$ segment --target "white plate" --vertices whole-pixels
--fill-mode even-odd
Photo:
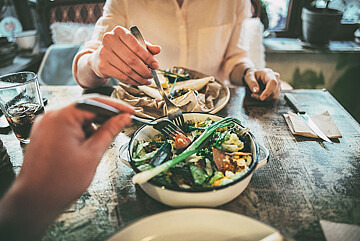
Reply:
[[[118,241],[122,240],[133,241],[158,241],[163,240],[180,241],[199,241],[203,240],[210,241],[212,240],[221,241],[247,240],[248,241],[274,237],[266,240],[282,240],[282,237],[277,230],[263,223],[251,218],[235,213],[223,210],[203,208],[187,208],[168,211],[149,216],[139,220],[127,226],[109,239],[109,241]]]
[[[215,103],[214,109],[209,112],[210,114],[214,114],[218,112],[225,107],[228,102],[230,99],[230,91],[227,85],[223,82],[215,79],[222,87],[222,89],[221,89],[218,97]]]

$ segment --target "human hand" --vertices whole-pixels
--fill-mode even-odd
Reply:
[[[10,238],[6,240],[37,240],[52,220],[72,201],[80,196],[90,184],[103,154],[116,135],[131,122],[130,114],[134,113],[133,108],[116,99],[98,96],[92,98],[121,110],[123,114],[115,116],[103,123],[98,129],[94,129],[92,123],[96,115],[87,111],[78,109],[75,105],[70,105],[60,109],[50,111],[36,118],[32,128],[30,136],[31,142],[27,146],[22,168],[13,185],[0,202],[0,234]]]
[[[278,98],[281,89],[280,78],[280,74],[271,70],[272,69],[266,68],[257,70],[251,68],[245,73],[244,79],[246,83],[252,92],[251,97],[262,101],[276,99]],[[260,84],[265,86],[263,91],[261,91]]]
[[[70,105],[58,110],[49,111],[35,121],[31,133],[31,141],[28,146],[20,174],[18,178],[24,178],[30,183],[37,184],[41,191],[46,194],[47,199],[54,197],[59,201],[66,204],[84,192],[89,185],[95,173],[98,164],[103,154],[111,142],[120,131],[131,122],[130,114],[134,113],[133,108],[122,102],[117,100],[99,96],[91,98],[112,106],[124,112],[125,113],[115,116],[104,123],[95,131],[92,122],[95,118],[95,114],[76,108],[75,105]],[[45,179],[47,183],[43,183]],[[59,191],[66,190],[66,192]]]
[[[153,78],[148,67],[155,69],[159,68],[159,64],[153,55],[160,53],[160,47],[146,42],[147,49],[142,46],[130,32],[129,30],[120,26],[116,26],[111,32],[106,33],[103,37],[102,42],[98,49],[88,57],[87,64],[94,72],[98,77],[105,80],[111,77],[121,80],[132,85],[146,85],[152,83],[149,79]]]

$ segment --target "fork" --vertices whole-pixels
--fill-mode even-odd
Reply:
[[[157,75],[156,70],[150,68],[151,73],[156,84],[158,90],[162,96],[166,104],[167,111],[167,115],[168,119],[174,122],[177,126],[182,127],[184,123],[184,118],[182,112],[179,107],[175,105],[172,101],[170,101],[163,89]],[[129,28],[133,36],[142,44],[145,49],[147,48],[143,37],[140,31],[137,27],[138,26],[133,26]]]
[[[93,113],[97,115],[95,122],[102,123],[114,116],[123,113],[117,109],[113,107],[98,101],[91,99],[85,99],[77,102],[75,106],[80,109],[88,111]],[[186,134],[176,125],[168,119],[164,119],[157,121],[150,121],[131,115],[132,120],[136,121],[145,125],[151,125],[155,129],[174,140],[175,140],[177,135],[181,134],[182,136]]]

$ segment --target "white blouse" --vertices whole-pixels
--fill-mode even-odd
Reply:
[[[251,5],[249,0],[185,0],[180,8],[176,0],[107,0],[104,7],[103,16],[97,21],[92,38],[77,55],[74,60],[73,69],[75,78],[78,58],[87,53],[91,53],[99,47],[103,35],[119,25],[128,28],[136,24],[146,40],[153,44],[161,46],[161,53],[155,56],[159,62],[160,68],[166,69],[175,66],[181,66],[214,76],[220,79],[229,79],[229,75],[236,64],[243,63],[249,66],[253,66],[248,53],[249,44],[243,26],[244,20],[251,17]]]

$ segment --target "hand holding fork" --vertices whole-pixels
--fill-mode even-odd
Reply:
[[[121,111],[111,106],[93,99],[84,99],[86,100],[81,100],[76,103],[76,107],[93,113],[97,115],[95,122],[102,123],[114,116],[121,114]],[[167,119],[164,119],[155,121],[151,121],[144,119],[131,115],[132,120],[139,122],[146,125],[151,125],[155,129],[159,131],[163,134],[169,137],[170,139],[175,140],[178,135],[184,136],[185,134],[179,127],[172,122]]]
[[[167,113],[168,119],[174,122],[177,126],[182,127],[184,123],[184,119],[181,111],[179,107],[169,100],[167,96],[162,87],[157,75],[156,70],[150,68],[151,72],[152,75],[158,89],[158,90],[162,96],[166,104]],[[146,48],[146,45],[141,33],[140,33],[139,29],[135,26],[134,26],[130,28],[130,30],[133,36]]]

